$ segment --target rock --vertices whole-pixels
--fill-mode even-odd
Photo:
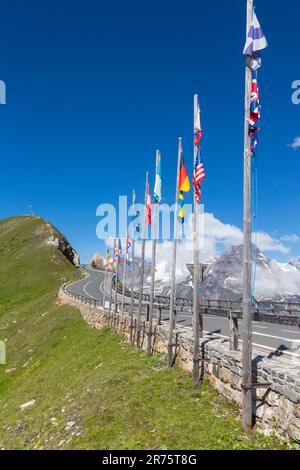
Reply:
[[[9,368],[11,369],[6,369],[5,372],[7,374],[14,372],[16,369],[17,368]]]
[[[58,424],[58,422],[56,418],[54,417],[53,416],[50,420],[51,424],[54,424],[52,425],[57,426]]]
[[[20,406],[20,410],[23,411],[33,406],[36,402],[36,400],[34,399],[32,400],[27,402],[21,405]]]
[[[67,426],[65,427],[65,431],[69,431],[75,424],[75,421],[69,421],[68,423],[67,421]]]
[[[290,428],[290,434],[293,439],[298,443],[300,443],[300,430],[299,428],[292,425]]]

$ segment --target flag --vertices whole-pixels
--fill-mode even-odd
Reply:
[[[110,252],[108,248],[106,251],[106,267],[110,272],[112,269],[112,268],[110,260]]]
[[[162,198],[161,191],[162,182],[161,181],[161,162],[159,158],[158,170],[157,168],[157,170],[155,182],[154,193],[154,202],[156,203],[160,203]]]
[[[261,66],[261,51],[266,48],[268,44],[265,36],[258,21],[257,16],[253,10],[253,16],[251,25],[249,30],[244,49],[243,54],[246,56],[250,56],[252,59],[251,67],[253,71],[259,69]]]
[[[129,255],[129,251],[132,245],[131,242],[129,235],[127,233],[126,246],[126,260],[127,264],[130,264],[131,260],[130,256]]]
[[[178,209],[177,216],[180,220],[183,225],[184,223],[185,214],[184,199],[184,194],[181,190],[179,193],[178,202]]]
[[[257,70],[252,73],[252,83],[251,92],[250,107],[249,124],[249,128],[248,132],[251,144],[251,152],[254,157],[256,153],[256,147],[259,142],[257,136],[259,129],[259,121],[261,114],[261,109],[259,91],[257,77]]]
[[[149,183],[147,183],[146,194],[146,225],[151,225],[151,207],[152,203],[150,190]]]
[[[114,243],[114,257],[113,259],[114,269],[116,269],[118,257],[119,257],[118,252],[118,245],[116,241]]]
[[[186,166],[183,158],[183,154],[181,152],[180,160],[180,164],[179,183],[179,191],[185,192],[189,192],[190,190],[190,184],[189,180]]]
[[[201,155],[201,149],[200,144],[202,135],[202,131],[200,121],[200,109],[198,105],[197,112],[195,117],[194,130],[194,148],[196,152],[196,156],[194,168],[193,178],[193,182],[194,190],[197,202],[200,203],[201,201],[201,183],[205,178],[205,173]]]

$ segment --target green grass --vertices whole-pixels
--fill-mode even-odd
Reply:
[[[45,244],[51,229],[43,220],[35,218],[15,218],[0,222],[0,339],[7,341],[7,364],[0,366],[0,448],[11,449],[80,449],[275,449],[288,448],[285,444],[272,437],[266,438],[255,433],[249,436],[242,433],[240,426],[240,415],[237,407],[215,392],[208,383],[204,383],[200,391],[194,391],[190,375],[177,368],[170,370],[165,367],[165,358],[157,356],[149,358],[126,343],[109,329],[98,331],[89,327],[82,319],[78,310],[70,307],[59,307],[54,303],[62,277],[71,278],[74,270],[63,256],[54,247]],[[35,405],[25,411],[20,411],[20,405],[31,400],[36,400]],[[71,421],[74,425],[67,427]]]

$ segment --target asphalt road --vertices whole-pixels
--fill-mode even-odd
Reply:
[[[272,355],[282,356],[298,361],[300,358],[300,329],[296,327],[260,322],[253,322],[253,345],[262,348]],[[95,300],[102,300],[105,294],[105,300],[109,301],[109,293],[104,293],[104,273],[92,269],[88,269],[88,277],[67,286],[67,290],[72,293],[82,295]],[[208,335],[217,336],[228,338],[229,329],[228,318],[209,314],[204,316],[204,330]],[[192,325],[192,317],[190,312],[178,313],[176,322],[182,326],[189,327]],[[168,311],[162,311],[162,320],[168,320]],[[239,319],[239,331],[241,336],[243,329],[243,322]]]

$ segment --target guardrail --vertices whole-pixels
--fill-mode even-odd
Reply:
[[[294,302],[279,302],[257,301],[253,307],[253,320],[257,321],[300,327],[300,315],[295,314],[300,312],[300,303]],[[229,319],[232,314],[238,319],[242,319],[242,300],[237,300],[204,299],[200,307],[200,312],[205,314],[228,317]],[[156,295],[154,299],[154,307],[158,312],[158,320],[161,324],[163,310],[169,310],[170,300],[169,296]],[[180,313],[187,313],[192,314],[192,300],[190,299],[177,297],[175,304],[175,313],[176,317]],[[95,299],[82,295],[72,293],[66,289],[67,283],[64,288],[67,294],[85,304],[96,307],[103,304],[102,300]],[[142,298],[144,306],[146,305],[146,311],[145,316],[147,316],[150,300],[150,294],[143,294]],[[117,287],[117,294],[122,295],[123,291],[122,287]],[[133,292],[134,301],[139,299],[139,293]],[[124,303],[125,308],[130,306],[130,301]],[[115,288],[116,281],[114,277],[113,286]],[[128,288],[126,293],[130,292]],[[130,297],[126,296],[127,300]]]

